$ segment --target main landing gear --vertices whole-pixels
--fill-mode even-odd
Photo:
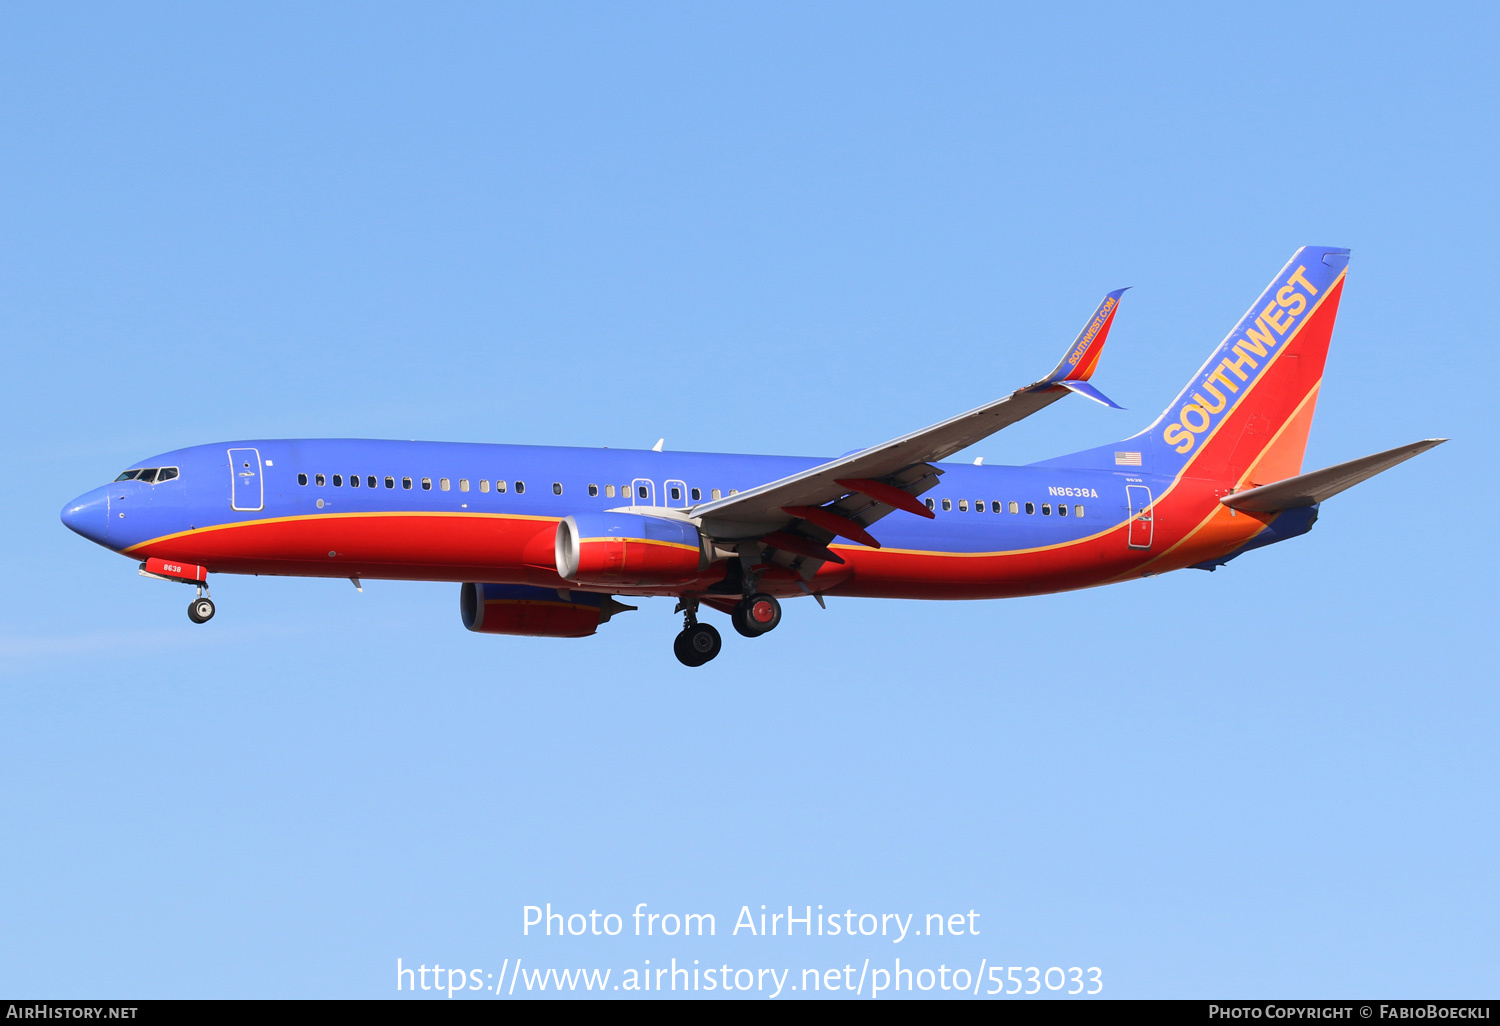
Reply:
[[[204,588],[200,586],[198,596],[188,606],[188,616],[191,621],[198,624],[205,623],[215,615],[215,605]]]
[[[674,652],[680,662],[689,667],[697,667],[705,664],[717,656],[722,648],[722,639],[719,632],[712,625],[698,622],[696,616],[698,602],[680,602],[677,610],[685,612],[685,626],[674,640]]]
[[[731,615],[733,626],[737,632],[746,637],[758,637],[774,629],[780,623],[782,614],[780,605],[776,597],[763,593],[754,593],[741,600],[735,607]]]
[[[689,667],[703,666],[718,655],[722,647],[722,639],[719,632],[711,624],[701,623],[697,620],[698,601],[683,598],[675,611],[684,612],[684,628],[676,637],[673,644],[674,652],[680,662]],[[781,621],[781,606],[776,598],[766,593],[754,593],[740,601],[734,608],[731,618],[736,631],[745,637],[758,637],[775,628]]]

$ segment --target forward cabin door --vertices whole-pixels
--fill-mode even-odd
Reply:
[[[261,460],[257,449],[251,448],[228,449],[231,473],[231,509],[238,511],[261,511],[264,507],[264,493]]]
[[[1147,550],[1151,547],[1154,531],[1153,512],[1150,507],[1152,500],[1150,489],[1143,485],[1127,485],[1127,492],[1130,519],[1128,539],[1128,546],[1133,549]]]

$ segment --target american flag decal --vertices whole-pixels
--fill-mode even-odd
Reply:
[[[1140,452],[1115,452],[1114,457],[1115,465],[1128,466],[1142,466],[1142,456]]]

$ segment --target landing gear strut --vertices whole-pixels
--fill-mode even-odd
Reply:
[[[698,602],[683,600],[676,609],[685,613],[685,625],[674,641],[674,652],[680,662],[689,667],[702,666],[717,656],[722,648],[722,640],[718,631],[711,625],[698,622],[696,616]]]
[[[735,607],[732,614],[732,622],[737,632],[746,637],[758,637],[774,629],[780,622],[782,614],[780,604],[776,598],[766,593],[754,593],[741,600]]]
[[[207,593],[205,588],[200,585],[198,589],[198,596],[188,606],[188,616],[192,622],[200,624],[205,623],[215,615],[215,605]]]

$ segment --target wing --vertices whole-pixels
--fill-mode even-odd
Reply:
[[[836,534],[876,548],[879,544],[864,528],[897,508],[930,518],[933,514],[915,497],[935,485],[942,471],[931,465],[1053,403],[1073,391],[1111,406],[1116,406],[1086,382],[1095,370],[1124,288],[1108,294],[1050,375],[995,401],[920,430],[729,497],[696,506],[690,512],[709,536],[725,542],[759,541],[782,552],[808,559],[843,562],[825,546]]]

